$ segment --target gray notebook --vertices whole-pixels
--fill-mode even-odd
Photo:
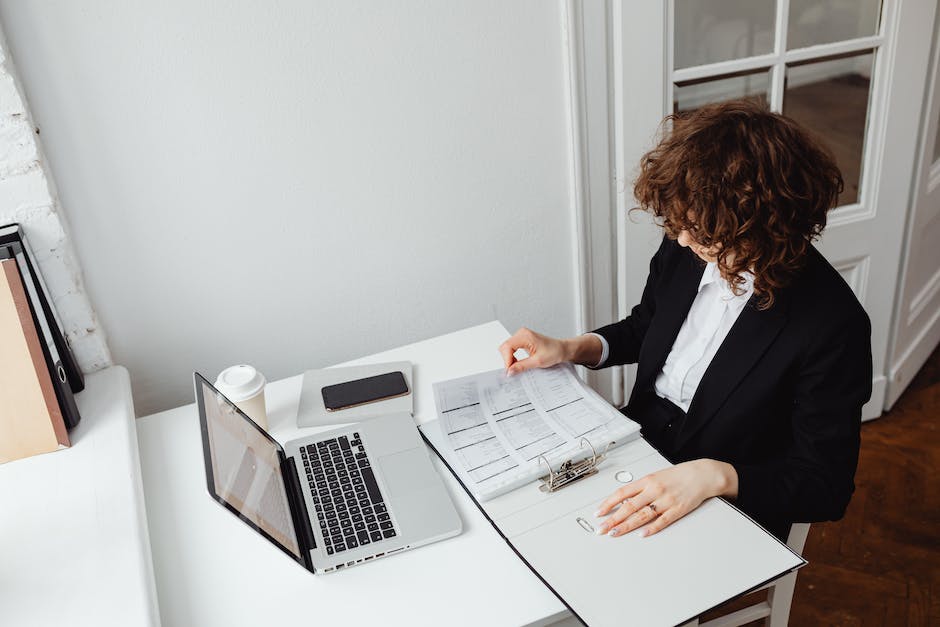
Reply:
[[[306,427],[341,424],[359,421],[392,413],[407,412],[413,415],[413,402],[412,363],[407,361],[402,361],[347,367],[309,370],[304,373],[302,389],[298,411],[297,427]],[[324,406],[321,390],[326,386],[394,371],[402,371],[408,385],[409,393],[403,396],[330,412]]]

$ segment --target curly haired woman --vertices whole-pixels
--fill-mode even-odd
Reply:
[[[672,128],[657,146],[642,158],[634,193],[642,209],[654,214],[666,234],[652,261],[643,297],[627,318],[576,338],[556,339],[522,328],[500,347],[508,373],[570,361],[595,368],[638,363],[637,379],[624,413],[642,426],[642,436],[675,464],[622,487],[600,504],[601,531],[615,537],[642,527],[641,535],[656,533],[698,507],[707,497],[724,496],[779,538],[786,539],[791,523],[841,519],[851,496],[858,457],[861,408],[871,395],[870,320],[847,284],[811,243],[822,231],[842,189],[842,178],[831,156],[796,123],[753,102],[744,100],[704,107],[690,113],[671,116]],[[529,358],[516,359],[514,351],[526,348]]]

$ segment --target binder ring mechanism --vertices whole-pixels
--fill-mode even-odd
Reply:
[[[593,475],[598,472],[597,466],[606,456],[608,450],[613,442],[609,442],[602,453],[598,455],[592,444],[586,438],[582,438],[580,442],[582,449],[586,443],[592,452],[592,456],[576,462],[571,459],[564,461],[559,467],[557,471],[553,471],[550,464],[543,454],[538,456],[539,464],[544,462],[549,469],[549,474],[540,478],[541,483],[538,488],[543,492],[551,493],[582,479]]]

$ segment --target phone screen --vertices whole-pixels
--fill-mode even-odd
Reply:
[[[397,371],[323,387],[322,393],[325,409],[332,411],[364,404],[380,400],[404,395],[408,393],[407,383],[402,372]]]

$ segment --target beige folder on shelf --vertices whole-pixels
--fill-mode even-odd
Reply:
[[[43,352],[40,338],[33,319],[28,298],[15,260],[2,260],[0,266],[0,388],[0,459],[2,463],[69,446],[69,439]]]

